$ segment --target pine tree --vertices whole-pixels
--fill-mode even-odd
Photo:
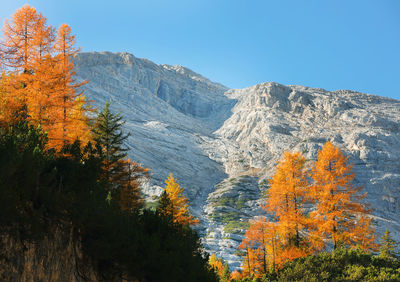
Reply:
[[[174,218],[174,209],[171,201],[165,189],[158,200],[157,208],[156,209],[156,213],[160,216],[168,218],[173,222]]]
[[[398,243],[392,239],[391,234],[390,236],[390,231],[386,229],[385,233],[384,234],[380,239],[379,256],[386,258],[396,258],[398,253],[396,251],[397,246],[398,248]]]
[[[312,167],[311,177],[313,182],[309,193],[316,204],[316,209],[310,213],[310,218],[314,219],[312,228],[310,234],[314,247],[320,249],[325,248],[328,242],[333,244],[334,249],[343,246],[359,246],[365,250],[375,249],[374,236],[374,232],[369,216],[368,218],[369,211],[361,201],[367,194],[359,194],[361,188],[354,187],[351,183],[355,176],[352,172],[352,166],[348,164],[348,157],[344,156],[341,151],[328,141],[318,153],[318,156]]]
[[[137,163],[126,158],[128,149],[124,145],[124,141],[128,138],[129,134],[124,134],[122,128],[124,122],[120,114],[114,114],[109,110],[110,105],[107,101],[103,110],[98,115],[92,130],[94,140],[98,148],[101,157],[103,161],[102,168],[103,172],[101,179],[105,184],[108,195],[113,199],[118,201],[120,206],[123,211],[131,212],[143,207],[144,202],[140,193],[140,184],[151,176],[148,168],[144,168]]]
[[[106,102],[103,110],[98,115],[92,128],[93,138],[97,145],[100,146],[103,160],[103,179],[107,184],[107,190],[110,191],[117,186],[118,186],[124,176],[125,164],[121,161],[126,158],[128,149],[124,145],[125,140],[128,138],[129,134],[124,134],[122,128],[124,124],[123,117],[119,114],[113,114],[110,110],[110,103]]]

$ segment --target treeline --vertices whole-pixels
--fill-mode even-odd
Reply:
[[[123,121],[121,115],[112,113],[108,103],[95,119],[89,119],[88,111],[92,111],[87,105],[79,88],[86,82],[78,83],[74,81],[73,63],[72,59],[78,50],[74,45],[74,38],[68,25],[63,25],[57,30],[47,24],[44,16],[28,5],[24,5],[5,23],[0,52],[2,72],[0,79],[0,173],[0,235],[13,236],[22,242],[39,242],[58,227],[69,233],[72,229],[75,240],[81,242],[83,254],[86,262],[94,267],[102,279],[108,281],[117,277],[135,281],[217,281],[216,275],[208,266],[208,255],[203,251],[198,235],[189,227],[199,222],[189,214],[187,199],[182,195],[183,190],[171,175],[166,182],[166,188],[156,211],[146,210],[139,186],[151,176],[149,170],[128,159],[124,142],[128,136],[122,132]],[[12,263],[13,259],[0,257],[7,263]]]

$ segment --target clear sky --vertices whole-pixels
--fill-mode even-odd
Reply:
[[[185,66],[213,80],[232,88],[244,88],[261,82],[272,81],[285,84],[297,84],[331,90],[348,89],[400,99],[400,0],[208,0],[31,0],[0,0],[0,19],[2,23],[18,8],[27,3],[34,7],[46,17],[51,25],[70,24],[83,51],[100,51],[129,52],[138,57],[147,58],[157,63],[176,64]]]

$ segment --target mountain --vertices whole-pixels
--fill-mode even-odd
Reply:
[[[378,234],[382,234],[387,227],[396,239],[400,238],[400,101],[393,99],[346,90],[328,91],[323,89],[292,85],[287,86],[272,82],[264,83],[243,89],[229,89],[182,66],[158,65],[146,59],[140,59],[126,53],[79,53],[74,60],[77,81],[89,80],[83,88],[86,98],[92,100],[95,107],[101,108],[105,101],[111,101],[113,110],[121,113],[126,121],[125,129],[131,134],[126,145],[130,148],[129,156],[152,170],[153,178],[143,190],[148,199],[153,200],[159,195],[167,175],[172,172],[185,189],[186,195],[190,201],[193,215],[200,219],[198,230],[202,237],[206,249],[226,259],[233,268],[239,266],[239,259],[235,252],[245,230],[249,219],[261,213],[262,196],[267,187],[267,180],[271,175],[278,160],[285,150],[302,151],[309,160],[315,159],[318,150],[326,141],[330,141],[348,155],[356,174],[354,184],[363,187],[368,193],[366,200],[374,210],[373,215]]]

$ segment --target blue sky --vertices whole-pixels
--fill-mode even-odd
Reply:
[[[242,88],[266,81],[274,81],[285,84],[297,84],[330,90],[348,89],[400,99],[400,1],[394,0],[270,0],[109,0],[105,1],[77,0],[24,0],[0,0],[0,17],[1,23],[23,4],[28,3],[44,14],[51,25],[70,24],[83,51],[102,51],[129,52],[138,57],[145,57],[157,63],[176,64],[183,65],[213,80],[232,88]]]

